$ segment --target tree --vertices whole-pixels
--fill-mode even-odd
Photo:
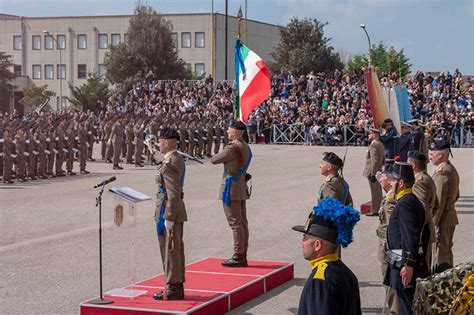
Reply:
[[[105,63],[107,71],[106,77],[110,82],[118,84],[124,84],[132,76],[138,75],[142,78],[151,70],[157,79],[180,79],[186,76],[183,59],[179,58],[177,49],[173,42],[171,35],[172,30],[172,26],[171,22],[165,19],[152,8],[147,5],[138,4],[135,9],[134,14],[131,18],[127,33],[127,42],[116,46],[112,46],[105,56]]]
[[[11,83],[17,76],[10,70],[13,66],[12,57],[4,52],[0,52],[0,108],[5,108],[5,109],[9,108],[9,102],[11,93],[13,90],[13,86]]]
[[[90,72],[87,79],[86,83],[78,87],[74,87],[71,85],[69,85],[72,97],[69,101],[84,111],[89,110],[98,111],[97,103],[101,101],[106,102],[110,95],[108,82],[103,78],[95,73]]]
[[[338,53],[334,52],[334,48],[328,44],[331,39],[324,36],[324,28],[328,23],[323,23],[315,19],[306,19],[300,20],[297,18],[293,18],[286,27],[280,29],[280,42],[271,55],[274,61],[269,63],[270,70],[274,73],[279,73],[283,71],[291,71],[298,75],[307,75],[310,71],[323,72],[329,72],[343,68],[343,64]]]
[[[24,107],[25,112],[36,110],[35,109],[39,106],[47,102],[52,97],[56,95],[54,92],[48,90],[46,85],[42,86],[38,86],[34,84],[30,86],[23,89],[23,96],[19,101]]]
[[[410,65],[409,60],[405,55],[404,48],[397,52],[394,47],[386,48],[388,47],[381,42],[377,45],[373,45],[370,53],[372,65],[378,69],[378,74],[379,76],[391,74],[395,74],[396,78],[401,78],[407,75],[410,71],[411,63]],[[348,62],[347,67],[348,71],[352,74],[362,75],[362,69],[368,67],[368,61],[367,54],[357,54]]]

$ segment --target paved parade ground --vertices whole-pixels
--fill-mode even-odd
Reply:
[[[154,197],[156,189],[154,181],[154,166],[147,165],[143,168],[136,168],[132,165],[124,165],[125,170],[113,171],[111,165],[98,161],[88,163],[87,168],[91,174],[8,185],[0,184],[0,314],[78,314],[80,302],[97,296],[99,291],[98,270],[98,212],[95,206],[96,189],[91,189],[94,185],[111,176],[116,176],[117,180],[108,186],[130,187]],[[303,284],[310,271],[310,266],[302,257],[300,242],[302,234],[292,231],[291,226],[304,223],[315,201],[317,191],[323,179],[319,172],[319,163],[322,152],[332,150],[342,157],[346,148],[263,145],[252,145],[254,156],[249,172],[253,175],[253,191],[251,200],[247,204],[250,234],[249,259],[295,262],[295,279],[236,309],[232,314],[295,314]],[[104,291],[126,286],[132,277],[132,266],[135,261],[135,280],[145,279],[162,272],[153,218],[154,203],[150,201],[142,203],[138,207],[135,234],[127,218],[119,228],[114,224],[113,211],[114,197],[109,193],[104,193],[103,222]],[[207,158],[203,166],[188,160],[185,185],[185,201],[189,220],[184,227],[186,263],[209,257],[228,257],[232,255],[231,231],[227,224],[218,195],[223,166],[212,166]],[[342,251],[342,258],[357,276],[359,281],[363,312],[369,314],[380,313],[385,296],[379,264],[376,259],[377,239],[375,233],[379,218],[362,216],[354,231],[354,242]],[[460,198],[457,204],[459,221],[454,238],[454,254],[455,264],[474,258],[474,245],[474,174],[472,159],[474,149],[454,149],[452,161],[461,176]],[[349,184],[356,208],[370,198],[368,181],[362,177],[366,147],[349,147],[344,174]],[[135,256],[129,245],[132,240],[135,245]],[[433,174],[433,165],[429,165],[429,173]]]

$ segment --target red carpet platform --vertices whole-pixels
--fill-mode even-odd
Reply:
[[[294,275],[293,263],[248,260],[248,268],[225,268],[220,265],[223,259],[215,258],[207,258],[186,266],[185,300],[179,301],[157,301],[152,298],[153,294],[163,290],[163,274],[140,282],[132,287],[127,287],[123,289],[144,290],[144,294],[134,298],[129,298],[104,295],[104,299],[112,300],[114,303],[106,305],[93,305],[88,301],[81,303],[80,310],[82,315],[129,314],[139,315],[146,314],[191,314],[195,315],[202,314],[210,315],[217,314],[223,314],[251,300],[284,283],[293,279]]]

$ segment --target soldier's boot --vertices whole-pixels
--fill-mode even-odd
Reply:
[[[166,300],[183,300],[184,298],[184,287],[182,283],[178,283],[174,284],[169,284],[166,290]],[[162,292],[156,293],[152,297],[156,300],[163,300],[165,299],[164,295],[164,291],[160,291]]]
[[[448,263],[442,263],[436,267],[435,270],[436,273],[440,273],[448,269],[452,268],[452,266]]]
[[[248,265],[247,261],[246,254],[234,254],[231,258],[226,260],[222,261],[222,266],[227,267],[247,267]]]

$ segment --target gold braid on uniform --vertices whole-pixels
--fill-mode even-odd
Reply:
[[[417,279],[416,288],[413,305],[413,314],[418,315],[436,313],[434,314],[449,312],[454,309],[454,314],[472,314],[474,311],[474,281],[473,266],[474,262],[458,264],[456,267],[449,269],[445,271],[423,279]]]

